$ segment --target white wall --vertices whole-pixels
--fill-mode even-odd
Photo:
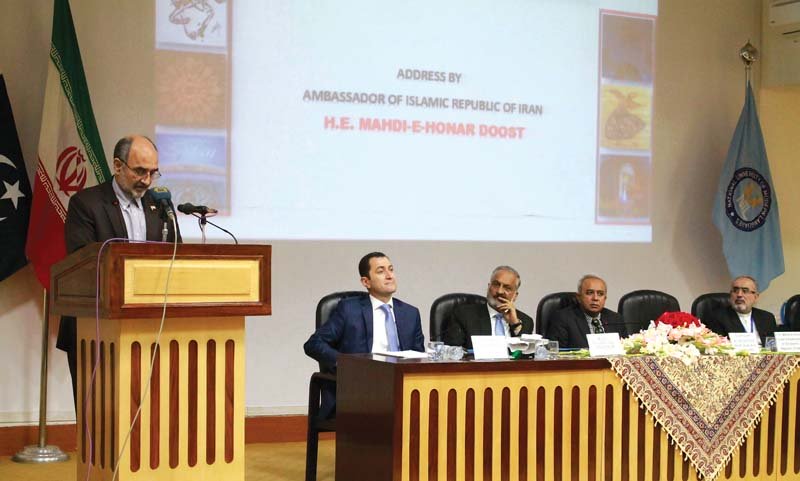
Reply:
[[[359,288],[355,263],[364,252],[378,249],[390,254],[397,268],[401,298],[420,307],[425,325],[432,299],[451,291],[483,292],[490,270],[497,264],[513,264],[522,274],[523,282],[518,305],[532,315],[539,298],[550,292],[573,289],[577,279],[585,272],[601,273],[609,282],[609,305],[614,308],[621,294],[639,288],[661,289],[676,296],[686,311],[696,294],[727,289],[727,270],[721,252],[721,238],[710,222],[713,193],[743,100],[743,67],[736,54],[747,39],[759,41],[761,28],[760,0],[662,0],[657,32],[654,162],[654,242],[646,245],[399,242],[273,242],[273,316],[248,319],[247,404],[251,413],[284,413],[304,411],[308,377],[316,364],[304,356],[301,346],[312,330],[315,302],[330,291]],[[151,89],[152,82],[153,2],[124,2],[120,0],[73,0],[72,7],[95,111],[107,152],[119,136],[152,126]],[[34,165],[51,22],[51,1],[4,0],[0,20],[0,70],[4,70],[28,167]],[[38,400],[38,376],[40,292],[28,267],[0,285],[0,362],[8,368],[0,372],[0,421],[35,419]],[[63,355],[58,351],[52,367],[50,412],[56,417],[71,417],[72,403]],[[776,312],[781,300],[763,306]],[[796,271],[784,275],[797,278]]]

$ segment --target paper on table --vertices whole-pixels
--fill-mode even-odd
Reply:
[[[800,332],[779,332],[775,332],[776,347],[778,352],[800,352]]]
[[[471,336],[474,353],[474,359],[478,360],[483,359],[508,359],[508,350],[506,338],[503,336]]]
[[[424,352],[420,352],[412,350],[406,350],[402,351],[374,351],[373,354],[395,357],[406,358],[410,359],[419,358],[427,358],[427,354]]]
[[[740,332],[731,332],[727,334],[732,345],[737,351],[744,350],[753,353],[759,353],[761,348],[760,344],[760,340],[756,333]]]
[[[599,357],[620,355],[624,355],[625,353],[618,333],[604,333],[600,334],[588,334],[587,339],[590,355],[592,357]]]

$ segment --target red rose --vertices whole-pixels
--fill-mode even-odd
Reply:
[[[676,311],[674,312],[665,312],[655,320],[656,325],[661,324],[667,324],[673,327],[679,327],[700,326],[700,321],[697,317],[685,312]]]

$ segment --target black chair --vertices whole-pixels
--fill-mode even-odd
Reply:
[[[730,294],[723,292],[718,293],[709,293],[701,295],[694,300],[691,307],[691,314],[697,317],[705,324],[705,319],[709,317],[710,313],[719,308],[728,305]]]
[[[536,319],[535,332],[544,336],[546,335],[548,326],[553,315],[559,310],[577,304],[576,292],[559,292],[547,295],[539,301],[536,312]]]
[[[783,308],[783,330],[792,331],[800,331],[800,295],[794,295],[785,304]]]
[[[429,321],[430,325],[430,340],[435,341],[442,341],[445,330],[449,319],[454,308],[461,304],[486,304],[486,298],[480,295],[461,293],[452,293],[441,296],[432,302]]]
[[[322,419],[319,415],[323,388],[328,387],[335,391],[336,377],[331,366],[320,365],[320,372],[316,372],[311,376],[309,388],[308,419],[306,461],[306,481],[316,481],[319,433],[335,431],[335,419]],[[368,296],[366,291],[345,291],[331,294],[324,297],[318,302],[316,309],[316,328],[325,323],[340,301],[347,298]]]
[[[660,291],[652,290],[636,290],[624,295],[620,300],[618,306],[618,312],[626,326],[627,332],[633,334],[647,328],[650,322],[656,320],[663,312],[680,311],[679,301],[673,296]]]

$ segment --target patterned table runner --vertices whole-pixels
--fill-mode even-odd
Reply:
[[[781,355],[753,355],[744,357],[716,356],[703,356],[694,364],[687,366],[678,359],[647,356],[631,356],[610,359],[612,368],[693,464],[701,477],[713,480],[727,463],[736,447],[740,445],[752,431],[765,409],[775,398],[796,367],[800,357]]]

